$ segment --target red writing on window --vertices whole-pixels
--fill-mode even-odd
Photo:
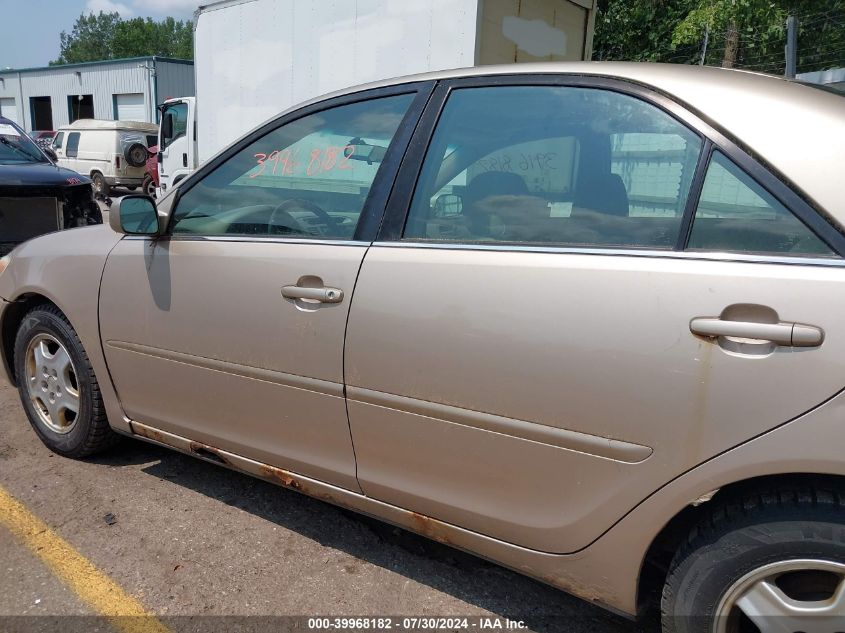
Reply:
[[[334,170],[350,170],[354,167],[348,163],[356,148],[350,144],[344,147],[330,146],[323,148],[314,148],[310,153],[309,159],[305,167],[305,175],[309,177]],[[265,174],[270,169],[269,175],[290,176],[295,175],[301,167],[301,163],[298,159],[298,150],[284,149],[286,150],[274,150],[267,154],[257,152],[254,156],[259,169],[248,178],[255,178]]]

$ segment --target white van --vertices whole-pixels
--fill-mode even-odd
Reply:
[[[52,145],[57,155],[59,165],[91,177],[96,193],[107,195],[111,186],[120,186],[133,190],[142,184],[145,173],[145,164],[148,157],[147,148],[157,143],[158,125],[142,122],[87,119],[80,119],[58,129]]]

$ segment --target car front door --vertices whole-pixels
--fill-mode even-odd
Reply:
[[[778,180],[711,128],[662,96],[612,80],[537,77],[524,80],[470,80],[440,85],[423,120],[430,126],[438,115],[432,137],[415,138],[411,146],[429,147],[422,164],[403,164],[380,236],[364,259],[350,313],[345,360],[349,416],[362,491],[381,500],[527,548],[556,553],[572,553],[589,544],[652,492],[695,465],[811,410],[842,389],[845,352],[845,299],[842,237]]]
[[[100,301],[101,333],[109,369],[126,415],[131,420],[350,489],[358,489],[343,392],[343,343],[349,305],[361,261],[378,225],[395,170],[425,97],[419,84],[361,93],[308,107],[265,127],[243,140],[195,175],[180,191],[164,238],[124,238],[110,254],[103,277]]]

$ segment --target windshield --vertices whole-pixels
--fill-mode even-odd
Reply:
[[[0,164],[42,163],[49,162],[47,158],[34,143],[24,132],[7,120],[0,120]]]

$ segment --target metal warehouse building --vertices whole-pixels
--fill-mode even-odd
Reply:
[[[81,118],[112,119],[157,122],[156,105],[168,97],[191,96],[195,94],[193,61],[158,57],[138,57],[123,59],[53,66],[38,68],[0,70],[0,115],[15,121],[27,130],[53,130]]]

